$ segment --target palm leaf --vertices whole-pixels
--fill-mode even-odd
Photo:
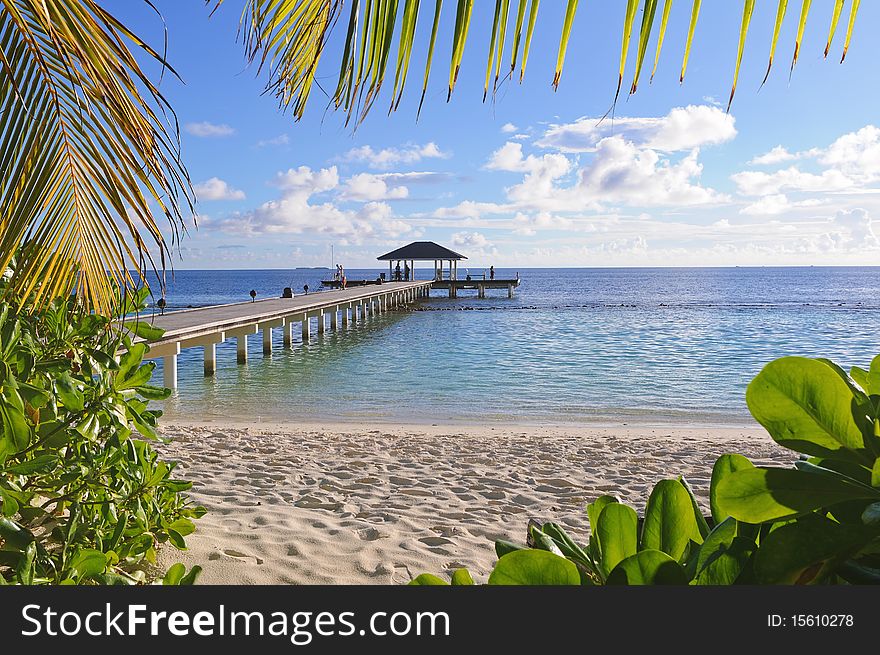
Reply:
[[[189,176],[180,160],[177,130],[165,124],[174,114],[154,83],[144,73],[130,47],[135,47],[170,71],[162,56],[93,0],[0,0],[0,245],[0,270],[5,270],[20,248],[6,293],[37,307],[74,291],[86,308],[111,316],[118,308],[118,289],[130,290],[143,284],[143,270],[164,271],[167,257],[185,227],[181,207],[193,205]],[[169,244],[154,216],[156,209],[167,217],[171,231]],[[142,272],[133,277],[128,268]]]
[[[849,47],[854,26],[860,4],[860,0],[853,0],[852,6],[851,6],[847,32],[843,51],[840,64],[845,60]]]
[[[637,0],[628,0],[624,22],[624,26],[621,47],[618,83],[612,107],[616,104],[621,89],[623,76],[624,73],[628,50],[634,20],[637,9]]]
[[[517,16],[514,31],[514,39],[512,51],[510,71],[511,75],[515,71],[521,39],[526,7],[529,0],[519,0],[518,5]]]
[[[417,20],[418,16],[419,0],[406,0],[401,28],[398,51],[397,66],[395,76],[394,89],[392,93],[392,107],[389,111],[396,108],[399,103],[403,93],[415,38]]]
[[[777,12],[773,34],[771,41],[769,60],[767,69],[761,85],[763,86],[766,82],[769,76],[773,63],[776,48],[782,24],[787,10],[788,0],[779,0],[777,8]]]
[[[578,4],[578,0],[568,0],[563,26],[563,29],[559,44],[556,67],[552,84],[555,90],[558,88],[568,43],[574,18]]]
[[[726,110],[729,112],[736,89],[741,62],[745,44],[746,38],[755,4],[755,0],[744,0],[744,5],[740,33],[737,57],[734,74],[733,82],[728,105]]]
[[[442,7],[442,0],[436,0],[432,30],[429,45],[427,56],[422,89],[421,96],[417,112],[417,120],[420,115],[421,110],[424,100],[429,80],[430,73],[435,45],[438,32],[439,21]]]
[[[812,0],[803,0],[800,16],[793,57],[790,70],[792,72],[797,62],[801,45]]]
[[[834,35],[835,35],[839,20],[845,1],[846,0],[836,0],[832,15],[831,23],[824,53],[824,58],[827,58]]]
[[[485,102],[487,96],[489,83],[493,66],[496,49],[496,42],[498,35],[498,26],[501,15],[502,4],[502,0],[496,0],[493,24],[490,39],[488,52],[483,95],[483,101]]]
[[[668,20],[672,5],[672,0],[665,0],[664,9],[662,15],[660,28],[653,67],[649,82],[652,82],[657,69],[668,23]]]
[[[701,0],[694,0],[691,15],[688,32],[680,75],[680,84],[683,83],[688,63],[695,30],[701,6]]]
[[[458,76],[469,29],[473,7],[473,0],[458,0],[455,28],[453,36],[453,40],[452,57],[450,67],[448,92],[447,101],[450,99]]]
[[[635,74],[630,91],[630,95],[634,94],[636,91],[644,60],[656,10],[657,0],[645,0],[643,10],[642,24],[641,24]]]
[[[520,83],[522,82],[524,75],[530,51],[530,48],[537,17],[540,0],[531,0],[529,15],[529,19],[524,46],[522,63],[520,71]]]

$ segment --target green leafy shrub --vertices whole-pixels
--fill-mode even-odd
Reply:
[[[142,361],[148,346],[135,342],[109,319],[82,311],[71,301],[58,300],[40,311],[15,311],[10,304],[0,304],[0,584],[133,584],[148,581],[147,566],[155,561],[157,547],[165,542],[184,550],[186,536],[195,529],[192,520],[205,513],[202,507],[192,507],[182,494],[192,484],[173,478],[175,464],[162,461],[147,441],[158,439],[156,424],[161,412],[148,408],[148,400],[166,398],[170,390],[149,385],[155,363]],[[196,567],[188,574],[177,564],[163,577],[164,584],[192,584],[200,570]],[[128,300],[128,311],[140,308],[145,293]]]
[[[848,374],[829,360],[788,357],[770,362],[748,386],[746,400],[751,413],[777,443],[800,454],[794,468],[756,467],[743,455],[724,454],[715,462],[710,485],[710,516],[704,516],[684,478],[661,480],[650,494],[643,518],[612,496],[602,496],[586,507],[590,533],[588,545],[579,545],[557,524],[530,522],[526,546],[496,541],[497,562],[487,584],[652,584],[728,585],[733,584],[880,584],[880,355],[867,370],[855,367]],[[410,584],[447,584],[437,576],[421,575]],[[453,584],[473,582],[463,569],[453,575]]]

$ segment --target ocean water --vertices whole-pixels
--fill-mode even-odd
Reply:
[[[483,300],[470,290],[451,300],[437,290],[414,311],[388,312],[349,329],[324,334],[303,345],[296,330],[293,349],[284,350],[278,329],[271,358],[262,356],[260,339],[253,338],[247,366],[236,365],[234,340],[218,346],[218,372],[211,378],[203,377],[201,348],[185,349],[179,360],[179,390],[163,405],[170,422],[175,418],[280,421],[519,423],[678,424],[751,425],[744,397],[747,384],[768,360],[787,355],[825,356],[846,367],[867,364],[880,350],[880,268],[808,268],[497,269],[500,279],[520,274],[523,282],[510,300],[505,291],[489,291]],[[284,286],[316,290],[329,270],[178,271],[168,288],[168,309],[248,300],[251,288],[261,297],[279,296]],[[375,278],[380,270],[346,271],[350,279]],[[419,278],[431,275],[431,270],[418,270]],[[481,276],[484,270],[470,269],[472,276]]]

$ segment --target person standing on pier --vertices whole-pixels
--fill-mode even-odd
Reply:
[[[494,265],[492,266],[490,266],[490,280],[494,280],[495,274]]]
[[[409,281],[410,275],[410,268],[408,263],[405,263],[404,272],[404,277],[405,281]]]
[[[401,272],[400,261],[398,261],[395,268],[395,280],[400,282],[401,278]]]

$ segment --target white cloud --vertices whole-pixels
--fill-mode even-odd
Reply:
[[[282,134],[275,137],[268,139],[258,141],[256,145],[257,148],[261,148],[274,146],[289,145],[289,136],[286,134]]]
[[[307,234],[330,235],[340,238],[346,243],[358,243],[382,237],[395,237],[411,232],[411,226],[395,216],[390,206],[381,202],[368,202],[355,211],[341,209],[332,202],[314,203],[314,196],[339,189],[340,183],[338,172],[335,166],[318,170],[314,170],[306,166],[277,173],[272,183],[281,191],[281,196],[277,199],[266,202],[247,212],[234,214],[222,220],[210,222],[210,227],[229,233],[247,236],[282,234]]]
[[[389,185],[384,176],[367,173],[362,173],[349,178],[346,182],[340,197],[345,200],[364,201],[374,201],[406,198],[409,194],[407,187],[400,185]]]
[[[539,146],[572,153],[593,151],[601,140],[610,136],[619,136],[638,146],[666,152],[687,151],[697,147],[720,144],[731,140],[736,136],[735,119],[718,107],[703,105],[691,105],[672,109],[665,117],[619,117],[612,120],[585,117],[568,124],[552,125],[537,142]]]
[[[245,194],[243,191],[230,187],[226,181],[216,177],[213,177],[201,183],[195,184],[193,188],[198,199],[202,201],[231,200],[241,200],[245,199]]]
[[[740,210],[740,214],[757,215],[778,215],[789,211],[793,209],[817,206],[823,203],[821,200],[813,198],[800,201],[793,202],[784,194],[773,194],[762,197]]]
[[[843,135],[830,145],[819,157],[820,163],[837,169],[856,180],[863,182],[875,181],[880,178],[880,128],[870,125],[857,131]]]
[[[748,164],[757,165],[770,165],[794,160],[798,159],[798,155],[790,152],[783,146],[777,145],[767,152],[750,160]]]
[[[485,236],[478,232],[459,232],[453,234],[451,238],[452,245],[458,247],[465,247],[473,249],[482,250],[493,246]]]
[[[833,227],[837,229],[842,241],[842,245],[847,248],[872,249],[880,249],[880,242],[873,228],[873,220],[866,210],[859,208],[839,211],[830,221]]]
[[[226,124],[216,124],[205,121],[200,122],[189,122],[184,125],[184,130],[190,134],[199,137],[205,138],[226,137],[235,134],[235,129]]]
[[[811,192],[822,192],[843,190],[853,186],[853,181],[838,169],[827,169],[818,174],[805,172],[793,166],[788,168],[768,173],[757,171],[744,171],[731,176],[741,195],[756,196],[778,194],[784,190]]]
[[[509,122],[504,124],[501,128],[501,132],[505,134],[512,134],[517,132],[519,128],[512,123]]]
[[[349,150],[344,157],[344,161],[365,163],[369,166],[376,169],[387,169],[397,165],[415,163],[424,159],[437,158],[448,158],[450,154],[443,152],[433,141],[422,145],[408,144],[398,148],[386,148],[379,150],[374,150],[371,146],[367,145]]]

